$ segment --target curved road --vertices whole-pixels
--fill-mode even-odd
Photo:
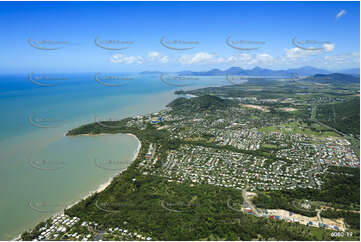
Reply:
[[[256,215],[256,216],[260,216],[260,215],[256,208],[251,201],[247,199],[247,194],[246,196],[247,191],[247,187],[243,189],[242,192],[242,196],[244,200],[244,203],[248,205],[248,207],[252,209]]]

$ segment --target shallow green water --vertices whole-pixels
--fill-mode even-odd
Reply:
[[[10,239],[44,219],[72,204],[107,181],[118,172],[126,167],[131,161],[138,142],[134,137],[121,134],[90,137],[83,136],[77,137],[63,137],[54,141],[34,147],[31,140],[26,141],[28,155],[21,153],[23,159],[19,159],[19,154],[8,157],[13,161],[8,164],[6,174],[2,174],[8,183],[2,184],[0,189],[11,196],[0,200],[2,224],[0,228],[3,239]]]
[[[130,162],[137,147],[137,141],[132,137],[124,135],[111,135],[92,137],[64,137],[67,131],[80,125],[98,120],[112,120],[159,111],[175,98],[174,92],[177,88],[163,84],[157,76],[136,76],[133,82],[124,87],[115,88],[102,86],[95,82],[92,75],[73,75],[74,79],[67,83],[57,83],[56,87],[38,87],[29,82],[26,75],[0,76],[0,195],[0,240],[9,240],[59,211],[83,197],[107,181]],[[212,78],[208,77],[199,81],[200,85],[205,85],[209,79],[225,84],[223,79]],[[186,87],[191,90],[197,86]]]
[[[30,131],[23,134],[0,140],[0,189],[2,195],[0,201],[0,240],[8,240],[29,229],[33,228],[37,223],[46,219],[77,201],[106,182],[130,163],[139,143],[135,138],[128,135],[121,134],[97,136],[86,136],[68,137],[64,136],[67,130],[78,126],[83,123],[95,122],[94,114],[88,114],[55,128],[45,128],[33,127]],[[96,112],[100,117],[121,118],[146,113],[155,112],[165,107],[163,106],[175,97],[169,92],[159,94],[127,97],[109,97],[102,102],[122,102],[125,98],[128,102],[137,98],[139,100],[128,105],[119,105],[119,108],[106,112]]]

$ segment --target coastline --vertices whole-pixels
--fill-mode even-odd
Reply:
[[[129,167],[127,167],[117,173],[113,176],[106,182],[102,184],[96,189],[90,192],[86,195],[76,202],[68,206],[66,209],[68,209],[82,201],[82,200],[87,198],[91,196],[96,193],[99,193],[106,189],[111,183],[114,177],[115,177],[123,173]],[[141,141],[133,134],[127,133],[123,133],[126,135],[132,136],[133,137],[138,141],[138,145],[136,150],[135,151],[132,159],[129,165],[136,160],[140,151],[141,147]],[[81,136],[91,136],[108,135],[104,133],[100,134],[92,135],[78,135]],[[64,210],[60,213],[63,214]]]
[[[110,135],[109,133],[105,133],[93,134],[83,134],[71,135],[67,135],[67,133],[64,133],[64,136],[69,137],[84,136],[95,137],[97,136]]]
[[[174,90],[163,90],[156,94],[156,101],[154,101],[154,94],[136,94],[136,96],[140,95],[141,96],[135,100],[143,100],[142,105],[137,105],[135,110],[139,115],[148,114],[162,110],[165,108],[165,104],[173,100],[176,96],[174,94]],[[130,161],[129,165],[123,169],[118,171],[114,171],[114,175],[109,175],[112,177],[104,183],[103,184],[99,183],[99,186],[94,186],[88,190],[84,190],[84,193],[82,194],[72,202],[68,203],[57,212],[49,213],[44,219],[40,219],[35,225],[46,219],[51,218],[57,214],[64,214],[63,208],[67,209],[79,203],[83,199],[87,198],[96,192],[101,192],[105,190],[110,184],[112,180],[115,176],[119,175],[131,165],[134,160]],[[87,137],[109,135],[113,133],[84,134],[80,135],[67,135],[69,131],[75,127],[80,127],[85,124],[95,123],[93,119],[90,119],[84,123],[83,119],[68,129],[68,128],[59,133],[59,135],[69,138],[75,138],[72,136],[83,136]],[[7,238],[10,240],[14,240],[19,239],[24,232],[28,232],[35,228],[33,226],[25,225],[17,231],[10,237]],[[135,158],[137,157],[142,147],[138,147],[138,149],[131,149],[135,151]],[[124,117],[131,117],[135,112],[131,112]],[[127,134],[136,137],[136,138],[141,146],[140,140],[136,136],[132,134]],[[149,102],[142,99],[145,96]],[[144,101],[147,105],[143,105]],[[93,114],[88,114],[91,115],[93,118]],[[132,156],[129,157],[132,158]]]
[[[91,191],[86,195],[67,207],[61,211],[49,216],[49,218],[59,215],[63,215],[65,209],[69,209],[83,200],[88,198],[96,193],[99,193],[105,190],[111,183],[114,177],[115,177],[121,174],[129,168],[127,167],[110,177],[108,181],[98,186],[98,188],[92,191]],[[125,135],[131,136],[135,138],[137,140],[138,144],[137,148],[134,152],[133,157],[131,161],[128,166],[132,164],[137,158],[141,149],[142,144],[141,143],[141,142],[136,135],[129,133],[122,133]],[[71,135],[74,136],[92,136],[109,135],[105,133],[100,133],[102,134],[88,135],[90,134],[76,135]],[[22,238],[21,237],[22,233],[19,234],[10,241],[17,241]]]

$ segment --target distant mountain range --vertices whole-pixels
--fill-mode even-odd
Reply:
[[[309,66],[304,66],[304,67],[282,70],[277,70],[267,69],[259,67],[255,67],[251,69],[243,69],[239,67],[232,67],[226,70],[214,69],[206,71],[197,72],[193,71],[181,71],[174,74],[185,76],[215,76],[234,75],[257,76],[286,76],[284,77],[291,76],[297,74],[301,76],[310,76],[318,74],[330,74],[336,71],[331,71],[317,68]],[[338,73],[360,76],[360,68],[354,68],[353,69],[349,69],[338,71],[336,72]],[[144,75],[149,74],[160,74],[163,72],[155,71],[146,71],[139,73]]]
[[[306,67],[297,68],[282,70],[277,70],[267,69],[259,67],[255,67],[252,69],[243,69],[239,67],[232,67],[223,71],[218,69],[213,69],[208,71],[200,72],[184,71],[176,73],[182,75],[202,76],[206,76],[229,75],[235,75],[258,76],[288,76],[292,75],[297,74],[301,76],[309,76],[319,74],[330,74],[334,72],[328,70],[316,68],[308,66],[304,66]],[[354,68],[356,69],[350,69],[339,71],[337,72],[340,73],[358,75],[360,74],[360,69]]]
[[[322,83],[336,83],[340,84],[359,83],[360,81],[360,77],[353,76],[353,75],[337,73],[333,73],[331,74],[318,74],[311,76],[307,77],[304,79],[301,80],[306,81]]]
[[[360,73],[360,69],[358,68],[354,68],[350,69],[347,69],[340,71],[340,73],[354,75],[358,75],[359,77]]]
[[[145,71],[138,73],[141,75],[153,75],[158,74],[156,75],[160,74],[159,75],[163,73],[164,72],[156,71]]]

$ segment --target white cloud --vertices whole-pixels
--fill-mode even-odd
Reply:
[[[219,57],[217,60],[217,63],[222,63],[226,60],[222,57]]]
[[[164,64],[169,62],[168,56],[164,56],[160,58],[159,61],[159,62]]]
[[[346,15],[347,11],[345,10],[340,10],[338,14],[336,15],[336,19],[338,19],[345,15]]]
[[[227,63],[242,63],[248,61],[250,61],[252,59],[251,55],[243,53],[235,56],[233,55],[228,57],[226,60]]]
[[[251,54],[243,54],[221,57],[225,59],[224,63],[228,66],[239,66],[243,68],[252,68],[255,66],[261,66],[264,68],[273,68],[280,69],[291,68],[308,65],[331,70],[333,69],[348,68],[351,66],[357,66],[360,62],[360,52],[354,52],[346,54],[334,55],[330,55],[335,48],[335,44],[323,44],[323,49],[318,51],[309,51],[298,48],[285,49],[285,55],[275,57],[267,53]]]
[[[341,65],[359,65],[360,61],[360,53],[358,52],[354,52],[350,53],[342,54],[330,56],[325,56],[323,59],[325,64],[328,65],[333,65],[337,67],[337,66]]]
[[[201,64],[220,63],[224,61],[224,59],[220,57],[217,57],[217,55],[204,52],[199,52],[192,55],[190,54],[185,54],[181,56],[180,55],[179,62],[182,64]]]
[[[331,43],[324,43],[323,46],[325,52],[330,52],[334,50],[335,48],[335,44]]]
[[[160,53],[155,51],[152,51],[148,53],[148,59],[152,61],[156,59],[161,57],[161,54]]]
[[[331,55],[335,48],[335,44],[329,43],[322,43],[323,49],[315,51],[306,50],[296,47],[297,48],[284,49],[284,55],[280,56],[273,56],[267,53],[241,53],[228,56],[220,56],[213,53],[203,52],[199,52],[191,54],[182,54],[178,57],[174,56],[174,61],[183,65],[209,65],[208,68],[228,68],[232,66],[238,66],[242,68],[252,68],[255,66],[261,66],[264,68],[271,68],[282,69],[295,67],[304,65],[308,65],[331,70],[333,69],[348,68],[351,66],[357,66],[360,62],[360,52],[353,52],[335,55]],[[123,54],[116,54],[111,57],[110,61],[114,63],[133,64],[168,64],[172,62],[172,57],[166,56],[156,51],[150,51],[144,56],[130,56]]]
[[[149,61],[153,61],[158,62],[164,64],[169,62],[169,60],[168,56],[165,56],[158,52],[154,51],[150,51],[148,54],[148,59]]]
[[[284,48],[285,53],[285,57],[288,58],[292,59],[305,57],[310,55],[314,53],[314,52],[312,53],[311,51],[307,51],[303,49],[298,48],[296,47],[297,48],[285,49]]]
[[[317,55],[322,53],[331,52],[335,49],[335,44],[331,43],[323,43],[322,46],[323,48],[319,50],[310,50],[302,49],[297,47],[289,49],[284,49],[285,53],[285,57],[290,59],[305,58],[311,56]]]
[[[270,55],[265,53],[263,54],[257,54],[256,56],[256,60],[263,61],[272,61],[275,59]]]
[[[323,55],[322,56],[318,55],[306,56],[303,58],[291,58],[284,56],[275,59],[275,60],[272,64],[273,67],[277,66],[282,69],[295,67],[300,66],[312,66],[320,68],[332,70],[339,69],[344,69],[349,68],[353,66],[358,66],[360,62],[360,53],[358,52],[347,53],[335,55],[330,55],[330,53],[323,52],[327,56]]]
[[[143,62],[143,58],[140,56],[128,56],[124,54],[114,54],[116,55],[112,55],[110,61],[114,63],[132,64],[142,64]]]
[[[248,66],[266,64],[272,64],[275,60],[276,59],[272,56],[266,53],[256,54],[252,55],[243,53],[242,54],[229,56],[226,60],[225,62],[229,64],[235,65]]]

